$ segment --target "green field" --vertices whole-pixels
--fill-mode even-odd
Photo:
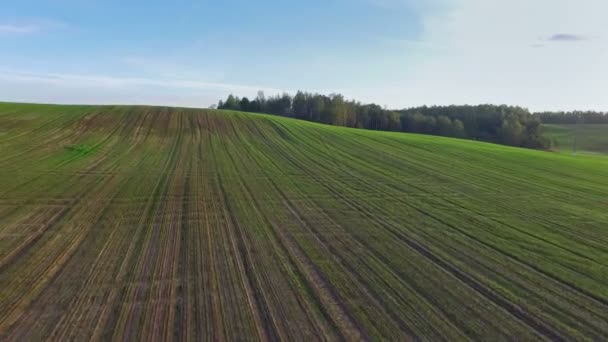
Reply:
[[[608,158],[544,152],[440,137],[348,129],[271,116],[220,111],[147,107],[97,107],[0,104],[0,341],[67,340],[299,340],[604,340],[608,334]]]
[[[555,144],[555,149],[561,152],[573,153],[576,138],[576,153],[595,153],[608,154],[608,124],[581,124],[577,125],[571,124],[544,124],[543,128],[545,135],[551,137]]]

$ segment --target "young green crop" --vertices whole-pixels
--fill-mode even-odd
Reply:
[[[602,340],[608,333],[608,211],[608,158],[545,152],[440,137],[349,129],[259,114],[175,108],[24,105],[0,103],[0,341],[122,339],[145,340],[322,340],[499,339]]]

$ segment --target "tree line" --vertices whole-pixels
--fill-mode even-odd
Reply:
[[[536,117],[537,115],[543,123],[554,124],[608,124],[608,113],[601,112],[587,111],[573,111],[571,112],[545,112],[535,113]]]
[[[539,117],[533,115],[525,108],[501,105],[415,107],[401,110],[388,110],[376,104],[363,104],[359,102],[345,99],[343,95],[337,94],[325,95],[298,91],[294,97],[286,93],[267,97],[260,91],[254,100],[231,95],[224,101],[220,101],[216,108],[220,109],[273,114],[333,125],[374,130],[429,134],[490,142],[513,146],[542,149],[551,148],[550,140],[541,136],[541,123]]]

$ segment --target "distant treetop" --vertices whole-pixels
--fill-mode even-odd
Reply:
[[[545,112],[535,113],[535,115],[539,117],[543,123],[558,124],[575,124],[579,123],[590,124],[608,124],[608,113],[603,112],[585,111],[574,111],[570,112]]]

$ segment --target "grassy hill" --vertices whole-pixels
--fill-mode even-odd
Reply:
[[[595,153],[608,154],[608,124],[581,124],[577,125],[571,124],[545,124],[543,129],[546,135],[552,138],[555,143],[555,148],[561,152],[572,153],[575,137],[577,137],[576,146],[577,152],[586,153]]]
[[[608,335],[608,158],[550,153],[447,138],[349,129],[262,115],[204,110],[145,107],[103,107],[0,104],[0,341],[120,339],[248,340],[467,339],[499,340],[503,339],[600,340]]]

